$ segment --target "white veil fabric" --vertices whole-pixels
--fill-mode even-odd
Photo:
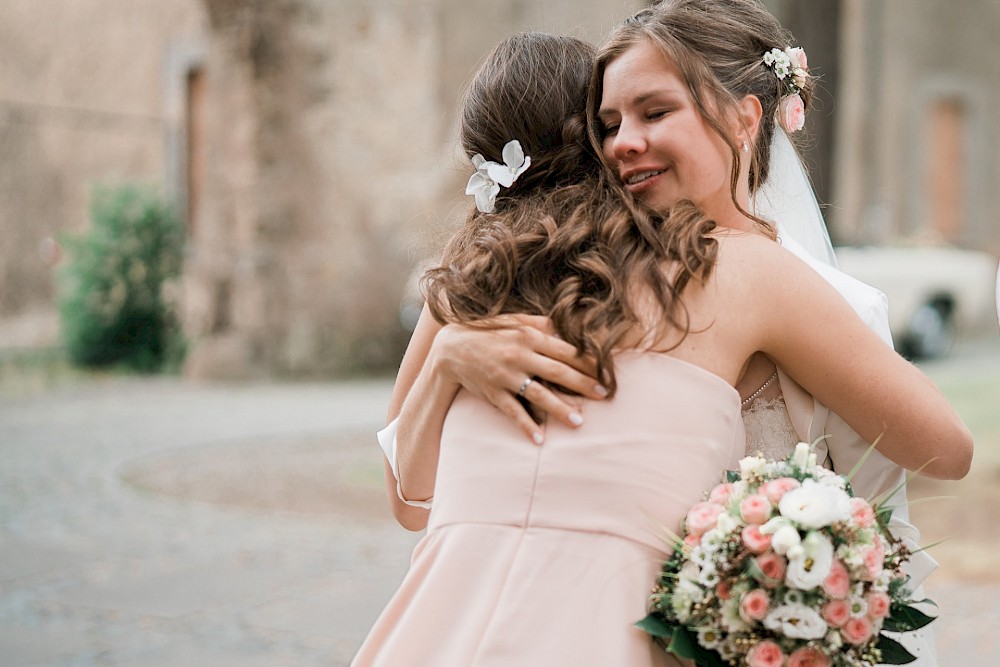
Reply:
[[[776,125],[771,144],[771,158],[768,178],[757,191],[752,202],[755,215],[775,223],[779,238],[790,238],[796,242],[818,261],[837,268],[837,263],[830,238],[809,177],[796,150],[784,130]]]

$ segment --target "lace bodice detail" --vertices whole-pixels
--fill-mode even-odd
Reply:
[[[775,398],[760,397],[754,400],[742,413],[747,438],[746,455],[758,454],[768,459],[779,460],[791,455],[799,438],[790,420],[783,397],[779,395]]]

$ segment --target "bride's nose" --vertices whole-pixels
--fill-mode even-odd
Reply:
[[[608,157],[620,161],[635,157],[645,152],[647,148],[647,144],[645,136],[635,124],[622,122],[615,133],[611,138]]]

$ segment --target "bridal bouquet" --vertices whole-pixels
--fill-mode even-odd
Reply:
[[[677,536],[672,555],[664,564],[649,602],[650,614],[636,625],[659,640],[668,651],[707,667],[869,667],[879,664],[905,664],[915,659],[904,647],[881,631],[905,632],[920,628],[935,620],[913,607],[901,567],[911,553],[885,529],[891,510],[852,496],[847,478],[817,465],[808,445],[801,442],[788,460],[771,462],[757,456],[742,459],[739,472],[733,472],[688,512],[681,536]]]

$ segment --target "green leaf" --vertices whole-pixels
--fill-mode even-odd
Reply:
[[[726,470],[725,473],[726,482],[730,483],[734,483],[741,480],[740,473],[735,470]]]
[[[917,657],[912,654],[901,644],[883,634],[880,634],[876,647],[882,654],[881,664],[892,665],[899,665],[913,663]]]
[[[654,637],[663,638],[665,642],[670,640],[677,626],[674,625],[665,620],[661,615],[654,613],[650,613],[644,618],[634,624],[635,626]]]
[[[678,625],[673,632],[673,637],[667,649],[679,657],[692,660],[696,658],[699,646],[695,637],[688,629]]]
[[[915,607],[908,605],[893,605],[890,614],[885,620],[883,624],[883,628],[888,631],[897,632],[908,632],[925,627],[938,617],[927,615]]]

